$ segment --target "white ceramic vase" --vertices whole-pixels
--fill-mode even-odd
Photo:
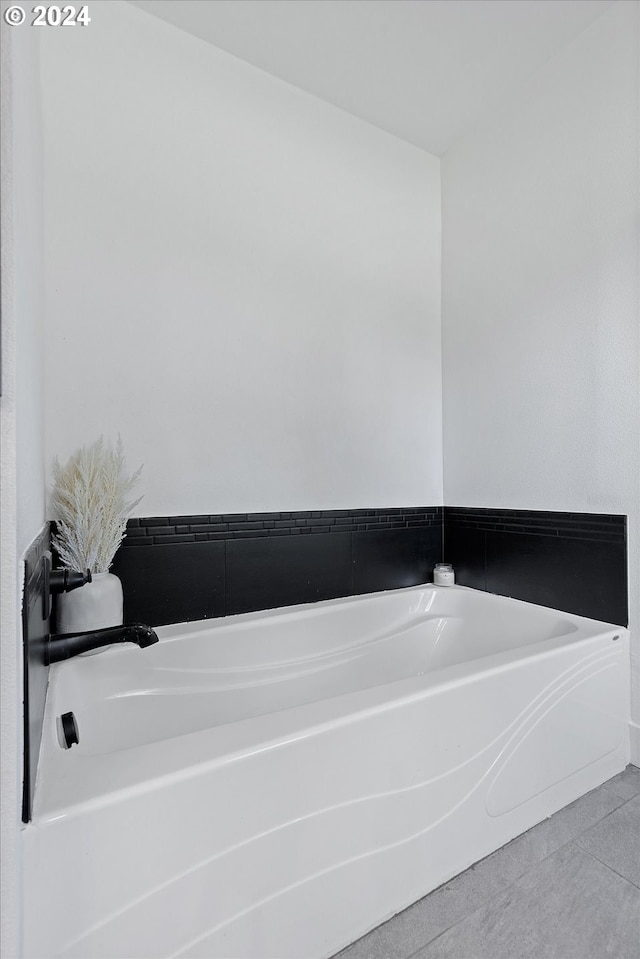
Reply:
[[[93,573],[91,582],[67,593],[61,593],[57,598],[57,611],[56,624],[58,633],[75,633],[121,625],[123,621],[123,594],[121,582],[115,574],[107,573]]]

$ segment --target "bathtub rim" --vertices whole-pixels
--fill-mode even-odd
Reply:
[[[421,584],[311,602],[234,614],[206,619],[167,624],[154,627],[161,641],[177,639],[196,633],[221,630],[259,621],[277,619],[284,616],[302,618],[304,614],[334,608],[347,607],[369,600],[380,599],[413,594],[428,590],[438,593],[467,594],[480,598],[482,602],[535,610],[546,617],[554,614],[571,622],[575,620],[584,625],[605,626],[615,629],[629,629],[625,626],[608,623],[550,607],[458,584],[450,586],[439,586],[430,581]]]

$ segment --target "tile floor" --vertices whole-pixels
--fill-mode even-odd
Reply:
[[[640,768],[628,766],[626,770],[487,857],[342,951],[338,959],[519,959],[638,959],[640,955]]]

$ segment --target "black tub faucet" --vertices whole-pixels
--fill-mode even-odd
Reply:
[[[101,647],[117,643],[135,643],[141,648],[149,646],[159,641],[157,634],[151,627],[141,624],[132,624],[76,633],[56,634],[47,637],[45,648],[45,661],[46,665],[64,660],[85,652],[91,651]]]

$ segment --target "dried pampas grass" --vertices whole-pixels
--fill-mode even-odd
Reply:
[[[80,448],[63,467],[56,458],[53,465],[54,486],[52,504],[56,519],[57,531],[51,539],[65,568],[81,571],[88,569],[93,573],[107,572],[125,533],[127,517],[143,497],[127,500],[140,477],[142,466],[129,477],[124,476],[125,460],[122,441],[119,435],[115,450],[105,448],[102,436],[90,446]]]

